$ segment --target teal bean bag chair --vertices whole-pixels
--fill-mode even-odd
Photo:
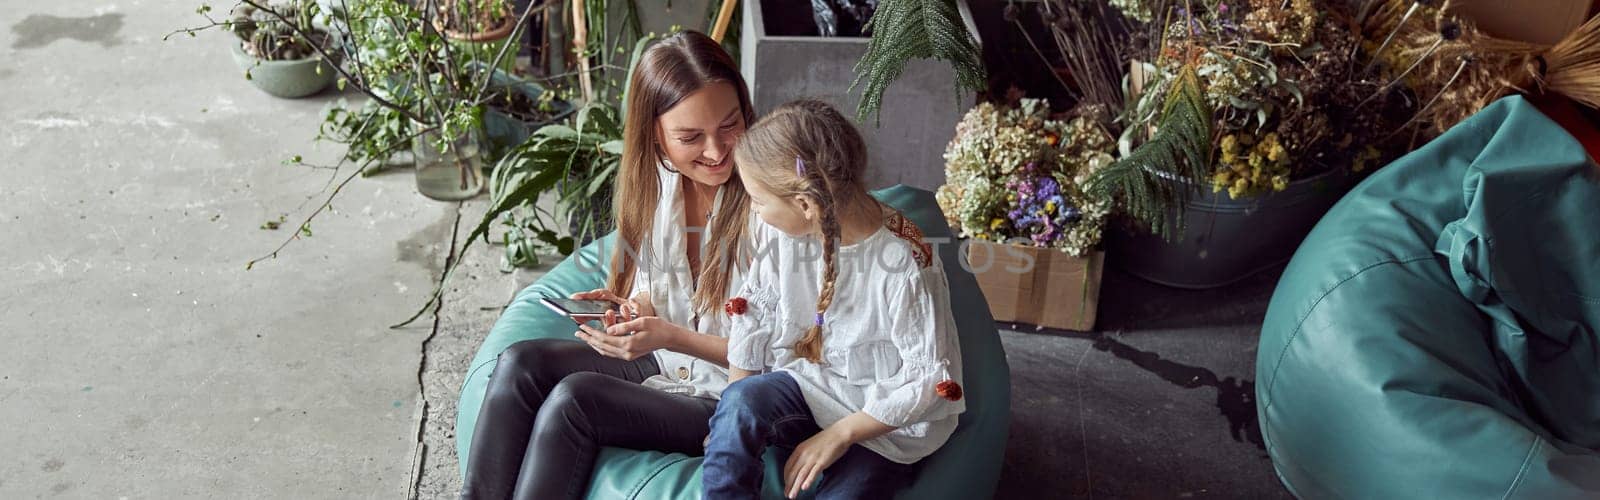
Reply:
[[[874,196],[903,212],[921,227],[942,258],[947,273],[963,357],[967,411],[961,415],[958,430],[940,451],[918,463],[916,482],[898,496],[907,499],[966,499],[991,498],[998,480],[1008,432],[1010,395],[1009,370],[992,316],[973,275],[961,265],[951,233],[931,192],[902,186],[875,191]],[[456,438],[463,471],[490,372],[499,354],[516,341],[538,338],[571,338],[572,321],[556,316],[536,301],[541,294],[561,296],[602,287],[614,238],[614,234],[581,249],[517,295],[490,332],[469,366],[458,407]],[[587,497],[594,499],[701,499],[700,458],[673,453],[607,448],[599,455]],[[769,455],[764,497],[781,498],[781,464],[775,464]]]
[[[1334,206],[1306,238],[1280,280],[1264,320],[1257,360],[1257,393],[1260,427],[1277,473],[1289,491],[1304,498],[1600,498],[1600,280],[1600,175],[1576,140],[1519,96],[1494,103],[1436,140],[1373,174]]]

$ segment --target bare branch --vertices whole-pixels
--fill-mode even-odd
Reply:
[[[331,202],[342,190],[346,186],[363,172],[372,164],[373,160],[369,159],[342,181],[335,188],[322,203],[297,226],[293,234],[272,251],[247,263],[246,270],[252,269],[255,264],[264,260],[276,258],[277,254],[294,241],[300,239],[301,229],[307,227],[314,218],[331,206]],[[407,139],[413,139],[438,127],[431,126],[419,130]],[[398,145],[407,142],[401,141],[390,147],[385,152],[393,151]]]

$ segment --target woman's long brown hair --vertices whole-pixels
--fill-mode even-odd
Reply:
[[[735,163],[742,174],[782,198],[798,195],[807,195],[818,204],[823,242],[824,269],[816,309],[819,321],[834,299],[837,276],[837,254],[841,230],[838,214],[840,210],[855,210],[871,205],[875,211],[877,206],[866,190],[862,176],[867,166],[867,153],[864,140],[849,120],[828,104],[813,100],[798,100],[779,106],[750,129],[735,148]],[[822,325],[814,324],[794,346],[796,354],[815,363],[822,363]],[[796,168],[797,160],[804,163],[804,169]]]
[[[640,251],[648,240],[660,195],[659,166],[664,160],[659,148],[658,123],[659,117],[694,92],[716,83],[728,83],[736,89],[746,126],[753,122],[754,112],[747,87],[733,59],[718,43],[700,32],[684,31],[657,42],[641,55],[629,84],[624,127],[624,149],[613,205],[619,240],[612,256],[608,289],[620,296],[630,296],[634,288],[633,277]],[[736,171],[728,181],[707,237],[709,256],[704,258],[693,303],[696,311],[704,312],[720,304],[728,295],[730,277],[740,258],[734,254],[744,249],[749,213],[749,200]]]

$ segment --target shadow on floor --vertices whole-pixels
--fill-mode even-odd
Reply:
[[[1257,334],[1281,266],[1225,288],[1202,291],[1179,290],[1152,284],[1109,268],[1101,292],[1100,319],[1097,332],[1074,332],[1021,326],[1022,330],[1001,332],[1012,374],[1013,400],[1011,432],[997,498],[1053,498],[1289,498],[1273,473],[1257,424],[1253,380]]]
[[[1265,449],[1258,425],[1254,394],[1255,386],[1253,381],[1230,376],[1220,379],[1212,370],[1166,360],[1156,353],[1141,350],[1100,334],[1094,334],[1094,349],[1109,352],[1118,358],[1126,360],[1174,385],[1187,389],[1210,387],[1216,390],[1216,407],[1227,420],[1231,438],[1236,441],[1247,440],[1261,449]]]

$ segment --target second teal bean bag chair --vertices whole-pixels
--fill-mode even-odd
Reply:
[[[1334,206],[1306,238],[1280,280],[1264,322],[1257,359],[1257,394],[1260,426],[1277,473],[1288,490],[1303,498],[1525,498],[1529,499],[1600,498],[1600,288],[1600,175],[1576,140],[1519,96],[1500,100],[1432,142],[1373,174]]]
[[[954,435],[944,447],[918,464],[916,482],[898,496],[904,499],[973,499],[992,497],[1003,460],[1009,422],[1009,370],[992,316],[973,275],[962,268],[951,233],[931,192],[897,185],[874,193],[881,201],[902,211],[918,225],[937,248],[946,270],[962,350],[967,408]],[[571,338],[574,327],[570,320],[557,316],[536,301],[543,294],[561,296],[602,287],[614,234],[580,250],[521,292],[504,312],[476,354],[463,385],[458,408],[456,438],[463,471],[489,374],[501,352],[517,341],[538,338]],[[700,457],[645,451],[607,448],[599,455],[587,497],[594,499],[701,499]],[[764,497],[781,498],[781,467],[769,460]]]

